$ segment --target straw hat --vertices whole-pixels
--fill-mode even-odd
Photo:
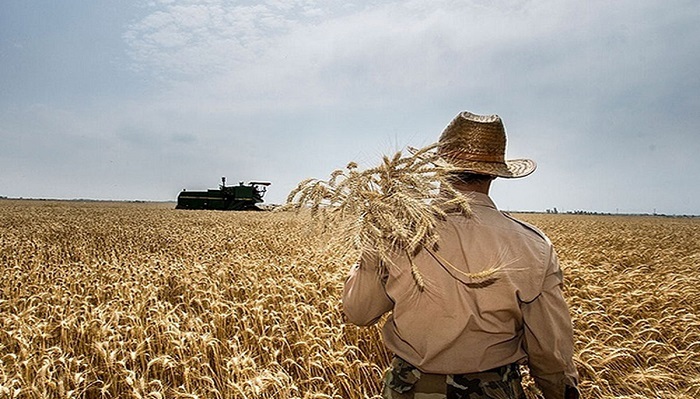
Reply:
[[[527,176],[535,170],[536,164],[533,160],[525,159],[505,160],[506,134],[501,118],[497,115],[478,115],[465,111],[458,114],[444,130],[441,135],[438,145],[438,154],[453,167],[461,171],[506,178],[517,178]]]

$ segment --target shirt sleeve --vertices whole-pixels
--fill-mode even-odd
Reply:
[[[531,302],[521,304],[525,327],[525,348],[528,354],[530,372],[546,399],[564,399],[568,386],[570,391],[577,387],[578,375],[573,360],[573,328],[568,307],[562,293],[563,275],[555,253],[551,248],[541,293]]]
[[[393,309],[393,302],[386,293],[384,286],[386,277],[382,274],[379,261],[376,257],[368,255],[364,255],[358,264],[354,265],[349,274],[345,282],[342,300],[344,314],[350,323],[361,326],[367,326],[376,323],[383,314]]]

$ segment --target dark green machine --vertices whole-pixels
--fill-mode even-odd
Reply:
[[[250,182],[246,186],[242,181],[236,186],[226,186],[226,179],[222,176],[222,183],[218,189],[210,189],[206,191],[190,191],[184,190],[178,195],[176,209],[196,209],[219,210],[263,210],[256,205],[262,203],[264,194],[271,182]]]

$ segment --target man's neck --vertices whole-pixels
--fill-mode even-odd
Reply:
[[[470,192],[477,192],[482,193],[488,195],[489,193],[491,182],[492,180],[485,181],[476,183],[469,183],[469,184],[461,182],[457,182],[453,183],[454,188],[463,193]]]

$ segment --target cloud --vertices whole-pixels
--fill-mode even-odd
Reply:
[[[627,159],[620,169],[646,168],[644,158],[668,156],[662,148],[650,152],[664,115],[687,111],[698,102],[682,85],[699,86],[692,67],[699,56],[686,51],[699,33],[681,2],[674,8],[654,1],[612,3],[604,2],[516,1],[487,2],[439,1],[408,1],[341,7],[339,2],[264,2],[254,6],[232,6],[216,1],[186,5],[166,5],[130,28],[129,43],[143,68],[173,79],[166,97],[172,108],[182,107],[220,120],[260,118],[285,119],[292,115],[308,124],[303,134],[314,137],[313,121],[321,121],[320,113],[342,114],[350,109],[362,114],[405,107],[417,110],[448,104],[454,108],[441,111],[443,121],[417,138],[428,142],[454,113],[466,106],[477,112],[500,112],[513,131],[508,152],[517,156],[533,156],[545,165],[583,177],[594,170],[618,162],[621,150]],[[336,126],[333,138],[320,138],[319,145],[330,148],[339,135],[352,133]],[[282,134],[262,128],[272,147]],[[686,135],[689,127],[678,127],[664,133],[673,136]],[[384,116],[401,129],[407,127],[390,115]],[[561,177],[542,168],[544,177]],[[606,176],[612,186],[617,176]]]
[[[336,80],[336,75],[371,85],[410,87],[414,80],[403,71],[422,70],[439,79],[439,68],[453,63],[440,61],[444,55],[463,53],[466,45],[477,40],[461,40],[471,31],[478,31],[479,27],[469,25],[470,21],[486,24],[478,14],[470,18],[471,8],[448,2],[433,2],[393,3],[381,6],[358,8],[351,12],[334,2],[322,2],[323,6],[310,7],[307,2],[298,2],[286,7],[272,2],[251,6],[227,6],[219,2],[193,5],[169,5],[151,14],[132,26],[125,36],[135,60],[142,68],[195,80],[211,73],[240,76],[242,80],[252,76],[261,68],[265,71],[280,70],[293,77],[315,73],[324,80],[324,72]],[[495,18],[495,14],[484,14],[488,18]]]
[[[314,21],[327,15],[323,10],[310,6],[304,1],[271,1],[249,5],[232,5],[226,1],[185,2],[159,4],[156,10],[131,26],[124,36],[131,49],[131,53],[137,67],[150,69],[160,76],[169,77],[173,74],[184,79],[202,74],[220,73],[245,63],[255,62],[277,38],[287,33],[297,25]]]
[[[249,109],[256,105],[265,109],[270,105],[293,107],[297,104],[322,105],[354,105],[361,101],[381,105],[400,97],[453,96],[465,93],[483,97],[509,90],[509,97],[518,100],[534,92],[558,106],[558,96],[578,97],[580,102],[597,100],[602,92],[613,102],[635,83],[668,84],[658,79],[649,83],[664,55],[672,51],[662,38],[666,24],[639,23],[652,16],[672,24],[683,17],[682,11],[669,11],[653,2],[618,3],[541,1],[463,2],[439,1],[396,2],[345,8],[338,2],[265,2],[254,5],[233,5],[220,1],[167,4],[131,26],[125,36],[136,66],[189,91],[188,84],[203,88],[202,96]]]

